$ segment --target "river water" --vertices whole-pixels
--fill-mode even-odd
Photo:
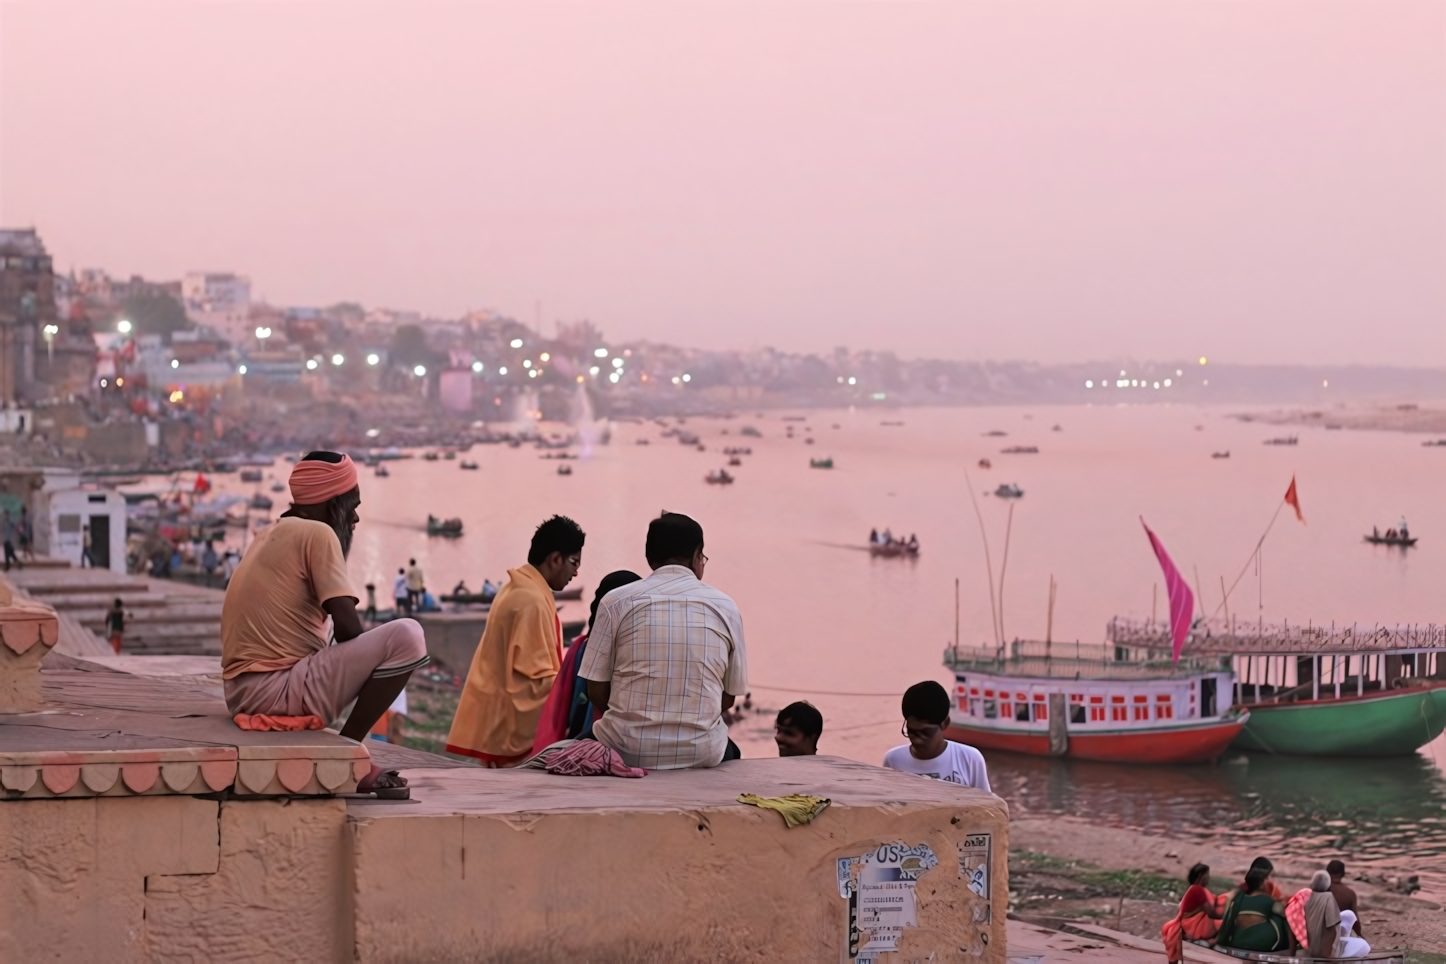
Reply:
[[[613,568],[647,572],[642,550],[647,521],[662,510],[686,512],[701,521],[707,538],[708,581],[734,596],[744,614],[754,703],[766,712],[803,697],[818,705],[827,719],[822,751],[876,763],[900,738],[898,696],[906,686],[928,677],[949,682],[940,654],[955,636],[955,579],[960,584],[959,633],[963,645],[992,645],[986,553],[968,491],[977,496],[997,580],[1010,528],[1002,592],[1006,637],[1042,640],[1047,630],[1049,578],[1059,583],[1051,631],[1055,640],[1098,642],[1111,615],[1143,617],[1166,610],[1157,566],[1139,523],[1143,515],[1214,610],[1243,570],[1228,604],[1236,618],[1326,622],[1427,622],[1440,617],[1439,595],[1446,578],[1446,507],[1437,483],[1446,452],[1401,433],[1302,429],[1297,446],[1265,446],[1264,440],[1296,432],[1231,418],[1232,410],[1185,406],[1128,406],[816,411],[687,419],[707,451],[662,438],[658,424],[616,423],[610,444],[592,448],[566,477],[531,447],[476,446],[464,456],[480,463],[479,472],[460,471],[459,462],[411,459],[389,463],[390,479],[364,471],[362,518],[349,564],[358,585],[374,581],[384,601],[398,567],[416,557],[435,593],[464,578],[473,587],[524,561],[531,528],[554,511],[575,517],[588,533],[581,579],[589,590]],[[990,754],[992,780],[1017,811],[1070,813],[1127,826],[1254,841],[1270,853],[1344,853],[1348,859],[1446,855],[1442,740],[1409,759],[1365,761],[1292,760],[1235,754],[1215,766],[1171,768],[1110,766]],[[917,560],[872,559],[864,549],[870,527],[917,534],[923,549]],[[1404,513],[1422,544],[1408,553],[1365,545],[1362,533],[1395,525]],[[763,711],[733,728],[745,755],[771,755],[771,716]],[[1287,510],[1276,520],[1256,567],[1250,556],[1294,475],[1306,523]],[[752,448],[729,487],[704,484],[730,444]],[[461,539],[427,538],[427,513],[465,520]],[[1009,502],[986,494],[1005,481],[1025,489],[1009,523]],[[833,470],[810,469],[809,458],[833,457]],[[1004,454],[1011,446],[1038,446],[1038,454]]]

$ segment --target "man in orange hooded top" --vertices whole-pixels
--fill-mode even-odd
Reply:
[[[447,741],[447,751],[477,758],[491,766],[507,767],[528,758],[546,699],[561,667],[561,629],[553,593],[566,587],[579,571],[585,534],[575,521],[563,516],[554,516],[540,525],[533,535],[527,565],[509,571],[509,579],[492,602],[482,637],[472,662]]]

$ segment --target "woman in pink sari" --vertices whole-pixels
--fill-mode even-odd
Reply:
[[[1166,949],[1168,960],[1173,964],[1183,961],[1183,941],[1188,940],[1210,940],[1215,937],[1223,911],[1222,904],[1226,895],[1215,896],[1208,889],[1209,879],[1209,867],[1202,863],[1198,863],[1190,869],[1188,876],[1189,887],[1182,898],[1177,916],[1162,926],[1161,937]]]

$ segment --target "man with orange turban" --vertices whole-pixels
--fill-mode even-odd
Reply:
[[[347,455],[315,450],[297,463],[290,476],[292,507],[256,537],[232,576],[224,598],[221,626],[225,699],[239,726],[250,729],[318,729],[335,719],[349,702],[356,701],[340,735],[360,741],[403,690],[411,672],[429,662],[422,627],[413,619],[396,619],[364,633],[346,567],[361,500],[355,465]],[[408,796],[405,778],[375,766],[358,784],[358,790],[396,799]]]

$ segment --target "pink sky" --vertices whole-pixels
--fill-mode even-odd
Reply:
[[[1062,359],[1211,357],[1221,361],[1446,363],[1446,23],[1441,2],[1208,2],[1084,0],[1080,2],[772,3],[90,2],[0,0],[0,224],[38,226],[60,265],[169,278],[197,268],[244,271],[273,303],[311,305],[346,299],[448,315],[489,306],[530,321],[540,299],[545,323],[589,317],[614,338],[645,337],[713,347],[872,348],[933,357]]]

